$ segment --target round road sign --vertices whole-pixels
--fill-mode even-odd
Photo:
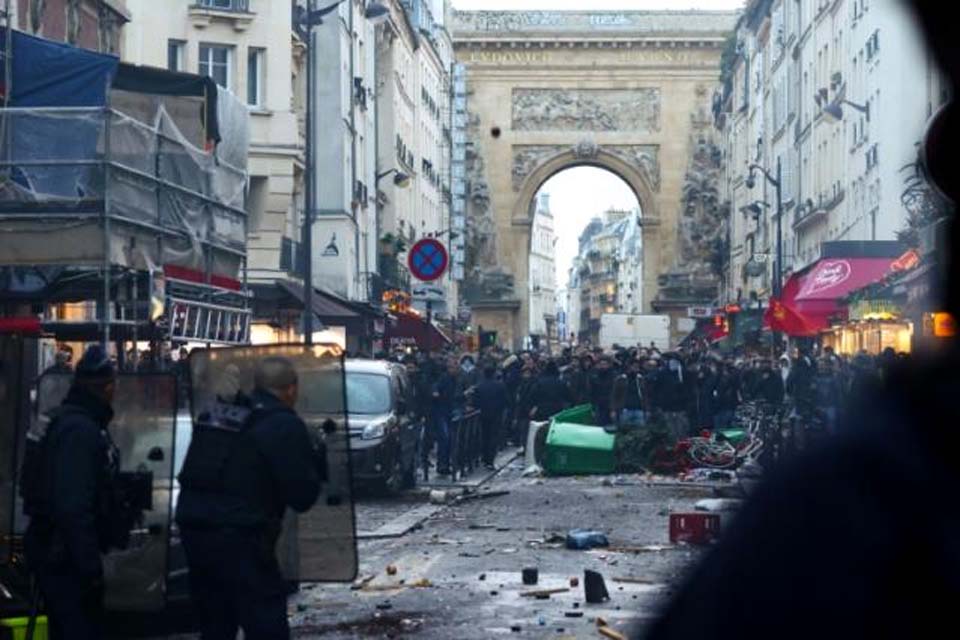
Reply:
[[[408,266],[413,276],[422,281],[433,281],[439,279],[447,269],[449,259],[447,251],[441,242],[432,238],[427,238],[419,241],[413,246],[408,255]]]

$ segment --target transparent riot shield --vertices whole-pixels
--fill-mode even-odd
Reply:
[[[295,370],[298,388],[295,410],[305,423],[314,443],[322,443],[326,456],[327,479],[317,502],[309,511],[298,515],[288,510],[284,522],[284,528],[276,551],[281,568],[288,579],[311,582],[346,582],[355,579],[358,568],[348,432],[345,404],[345,370],[342,350],[336,345],[267,345],[195,351],[190,356],[192,414],[195,422],[202,416],[224,411],[224,405],[236,399],[253,394],[258,368],[267,358],[282,358]]]
[[[130,536],[125,548],[112,550],[104,556],[105,606],[110,611],[160,611],[166,606],[168,572],[177,569],[168,563],[172,516],[173,472],[176,445],[177,389],[175,376],[167,374],[120,374],[117,379],[113,408],[115,416],[107,428],[118,454],[119,469],[116,490],[124,496],[121,520],[130,523]],[[44,429],[49,423],[49,412],[61,404],[73,382],[70,374],[48,373],[41,377],[37,388],[35,418],[31,429]],[[15,531],[22,535],[28,523],[17,495]]]

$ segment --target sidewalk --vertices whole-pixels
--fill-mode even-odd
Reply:
[[[455,481],[449,476],[440,476],[435,473],[435,469],[431,469],[430,479],[426,481],[418,479],[418,488],[437,489],[462,488],[467,489],[474,489],[484,484],[503,469],[520,456],[520,447],[508,447],[498,454],[494,463],[495,470],[489,470],[480,465],[470,474]]]

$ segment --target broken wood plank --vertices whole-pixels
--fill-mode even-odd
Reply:
[[[602,626],[598,628],[598,632],[605,637],[614,640],[628,640],[627,637],[615,630],[607,626]]]
[[[547,596],[560,593],[569,592],[571,588],[563,587],[559,588],[536,590],[519,593],[521,597],[528,597]]]
[[[358,590],[362,589],[367,586],[370,582],[376,578],[376,574],[371,574],[359,580],[354,582],[351,586],[351,590]]]
[[[500,490],[496,491],[491,491],[476,493],[469,493],[461,496],[455,500],[459,503],[480,499],[484,499],[503,496],[510,494],[510,490]]]
[[[646,545],[644,546],[612,546],[605,548],[605,551],[619,553],[647,553],[671,550],[675,548],[675,545]]]
[[[654,580],[645,578],[627,577],[616,577],[612,578],[613,582],[629,584],[634,584],[651,585],[658,584],[658,582]]]

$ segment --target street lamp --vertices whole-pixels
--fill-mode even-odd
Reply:
[[[304,166],[305,184],[305,213],[302,234],[302,240],[304,255],[304,310],[303,325],[305,344],[313,345],[313,271],[312,230],[315,212],[314,192],[315,150],[313,135],[314,102],[313,97],[315,79],[313,28],[323,23],[323,18],[332,12],[346,0],[338,0],[320,9],[316,9],[316,0],[307,0],[306,11],[297,17],[296,23],[305,29],[307,66],[306,95],[306,133]],[[366,6],[364,14],[365,18],[376,23],[385,20],[389,15],[389,9],[379,2],[375,0]]]
[[[393,168],[377,175],[376,179],[376,183],[379,184],[380,180],[391,174],[394,174],[393,181],[394,185],[399,188],[404,189],[410,185],[411,177],[407,174],[402,172],[395,168]]]
[[[833,122],[838,122],[842,120],[843,116],[843,110],[842,105],[846,105],[860,112],[865,114],[867,123],[870,121],[870,108],[869,103],[861,105],[842,99],[833,102],[823,107],[821,112]]]
[[[779,301],[782,294],[782,259],[783,255],[782,240],[782,217],[783,211],[782,188],[782,170],[781,161],[778,156],[777,160],[776,177],[771,176],[767,170],[756,164],[749,165],[749,174],[745,182],[747,188],[752,189],[756,186],[755,172],[760,172],[771,185],[775,187],[776,193],[777,221],[776,232],[776,255],[774,267],[773,295]],[[779,346],[780,338],[779,332],[774,332],[774,351]],[[774,353],[774,358],[778,354]]]

